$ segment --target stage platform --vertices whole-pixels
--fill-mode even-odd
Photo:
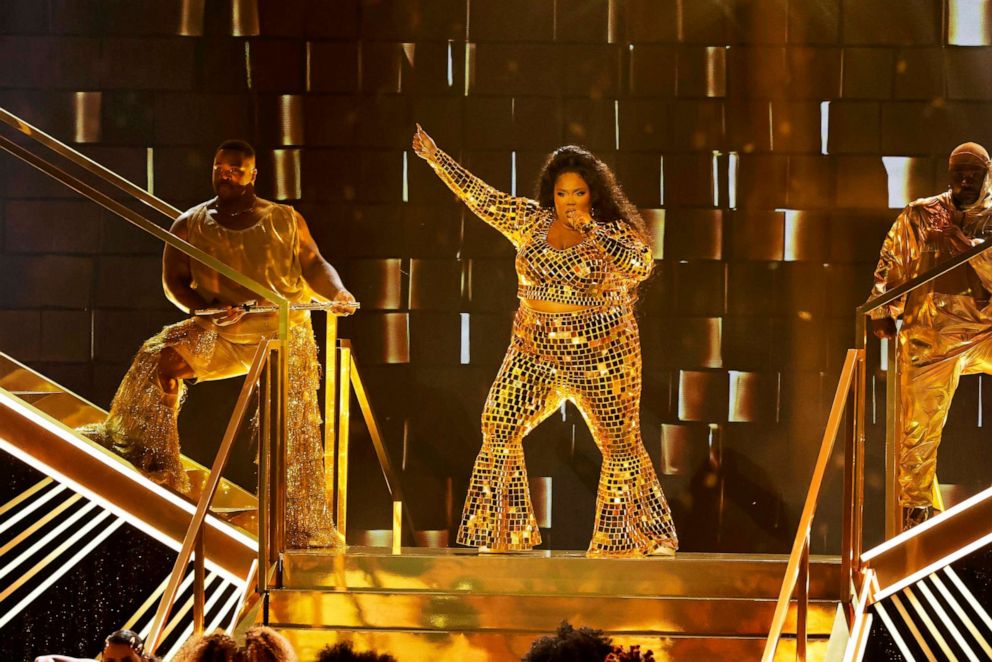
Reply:
[[[787,561],[785,556],[681,553],[674,558],[622,559],[589,559],[580,551],[545,551],[483,555],[472,549],[406,548],[394,555],[389,548],[351,547],[342,555],[323,550],[288,551],[265,599],[253,602],[248,584],[255,553],[255,502],[253,496],[224,481],[209,519],[205,538],[207,566],[226,578],[225,591],[256,605],[237,620],[238,605],[232,603],[209,622],[242,630],[255,623],[269,623],[293,642],[302,660],[314,659],[321,647],[347,639],[360,648],[389,652],[402,662],[427,660],[488,661],[519,660],[535,638],[553,632],[561,621],[605,630],[618,643],[654,650],[656,660],[760,659]],[[12,457],[53,480],[154,538],[168,558],[181,541],[194,505],[147,481],[127,463],[75,433],[73,427],[105,416],[102,410],[13,359],[0,355],[0,422],[5,432],[2,446]],[[839,559],[815,556],[810,566],[810,655],[816,659],[826,650],[840,594]],[[165,564],[135,599],[142,603],[126,624],[147,631],[150,613],[169,567]],[[182,593],[162,652],[172,652],[191,630],[192,594]],[[794,659],[794,639],[784,639],[777,659]],[[186,459],[195,486],[203,482],[204,468]],[[21,510],[38,500],[27,493],[10,501]],[[25,526],[43,526],[48,508],[37,509],[38,525],[25,516]],[[795,633],[794,615],[785,630]]]
[[[266,612],[259,608],[254,621],[265,619],[291,639],[302,659],[312,659],[322,646],[349,639],[359,648],[374,648],[394,654],[400,660],[518,660],[536,637],[552,633],[561,621],[604,629],[618,644],[638,644],[654,651],[657,660],[760,659],[787,561],[783,556],[683,553],[674,558],[626,559],[588,559],[580,552],[552,551],[505,554],[479,554],[475,550],[406,548],[397,556],[384,548],[356,548],[338,556],[318,551],[292,551],[285,556],[282,587],[271,592]],[[839,559],[819,556],[811,563],[809,623],[811,655],[817,660],[824,653],[835,616],[839,589]],[[779,651],[779,659],[794,659],[794,640],[786,639]],[[795,632],[794,617],[790,617],[786,631]]]

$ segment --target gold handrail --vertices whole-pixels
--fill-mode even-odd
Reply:
[[[249,401],[258,384],[270,352],[278,347],[278,341],[267,340],[259,344],[213,464],[202,491],[165,589],[146,639],[147,650],[154,652],[159,645],[164,628],[191,556],[196,551],[194,574],[194,606],[201,605],[194,609],[194,631],[198,633],[203,630],[203,611],[202,607],[204,588],[204,564],[202,538],[202,526],[211,502],[215,494],[239,428],[247,410]]]
[[[180,215],[180,210],[167,203],[144,189],[58,140],[0,106],[0,120],[37,142],[81,167],[156,210],[174,219]]]
[[[350,396],[353,389],[368,430],[393,504],[392,519],[392,550],[396,555],[401,551],[404,520],[411,531],[415,530],[409,509],[404,508],[404,499],[399,478],[394,469],[383,440],[381,432],[359,372],[349,340],[343,338],[339,343],[340,361],[339,387],[340,391],[337,464],[336,517],[340,532],[345,535],[347,524],[347,490],[350,418]]]
[[[279,352],[279,384],[281,389],[276,398],[276,414],[270,417],[274,423],[276,434],[276,454],[284,452],[285,423],[288,417],[287,391],[289,364],[289,300],[249,278],[211,255],[185,241],[53,163],[21,146],[4,136],[0,136],[0,148],[155,237],[167,245],[210,268],[276,306],[278,329],[276,342]],[[179,210],[33,126],[5,109],[0,107],[0,120],[37,143],[69,160],[91,175],[125,192],[173,220],[180,215]],[[281,526],[278,508],[282,501],[276,499],[276,513],[261,512],[271,504],[260,495],[260,517]],[[263,551],[265,535],[260,535],[260,558],[282,551],[282,538],[278,535],[269,542],[273,548]],[[265,590],[271,569],[266,566],[258,569],[258,590]],[[183,548],[188,557],[193,547],[197,547],[198,557],[202,558],[202,547],[194,537],[184,542]],[[277,492],[284,486],[279,472],[285,467],[277,456],[274,487]],[[266,495],[269,485],[265,483]],[[196,569],[197,576],[203,573]]]
[[[938,264],[929,270],[871,299],[857,308],[856,313],[859,319],[876,309],[893,301],[915,289],[964,264],[992,248],[992,242],[983,242],[953,257]]]
[[[806,660],[806,615],[808,604],[808,582],[810,532],[826,470],[846,409],[850,409],[850,398],[853,385],[857,390],[856,372],[864,365],[864,350],[850,349],[847,353],[828,418],[814,470],[785,573],[762,658],[763,662],[773,662],[790,608],[791,597],[800,579],[805,580],[799,585],[797,631],[797,659]],[[851,502],[860,503],[854,494],[845,494],[845,505]],[[849,421],[850,435],[856,436],[855,421]],[[851,550],[844,549],[844,557],[851,555]],[[850,456],[846,462],[853,462]]]
[[[51,163],[20,146],[4,136],[0,136],[0,147],[6,151],[119,216],[170,246],[214,270],[262,298],[267,299],[277,306],[289,305],[289,301],[277,293],[265,287],[222,262],[213,256],[166,230],[81,180],[67,173]]]

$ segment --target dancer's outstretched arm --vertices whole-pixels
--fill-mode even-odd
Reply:
[[[537,201],[522,197],[516,197],[499,191],[472,174],[437,146],[433,140],[418,124],[412,143],[413,150],[431,166],[439,177],[474,213],[509,239],[515,246],[519,246],[529,226],[530,219],[539,208]]]

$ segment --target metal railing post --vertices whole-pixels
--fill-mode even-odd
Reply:
[[[340,343],[338,389],[339,387],[337,453],[336,513],[336,520],[339,531],[343,536],[347,536],[347,498],[349,454],[350,406],[351,384],[351,350],[349,341],[343,340]]]
[[[271,354],[260,384],[259,407],[259,419],[260,433],[258,459],[258,552],[257,591],[263,594],[268,591],[268,570],[270,563],[271,519],[270,515],[271,495],[271,457],[273,420],[272,377],[272,359]]]
[[[328,309],[326,314],[325,335],[324,396],[324,453],[325,499],[333,503],[335,479],[337,450],[336,435],[337,399],[338,395],[337,386],[337,344],[338,322],[337,315]]]
[[[840,587],[839,595],[844,596],[850,592],[856,558],[854,552],[856,493],[855,464],[857,437],[857,424],[856,417],[859,410],[858,401],[859,396],[853,388],[848,397],[846,412],[848,423],[845,431],[844,452],[842,531]],[[850,625],[852,617],[851,609],[846,609],[845,614]]]
[[[788,615],[792,596],[804,573],[808,582],[809,544],[812,521],[815,514],[825,474],[844,415],[849,403],[851,389],[855,380],[858,361],[863,357],[863,350],[848,350],[831,406],[813,472],[782,583],[762,657],[763,662],[773,662]],[[800,588],[800,611],[805,608],[803,603],[808,599],[808,583],[805,589]],[[806,614],[800,613],[804,620]]]
[[[884,516],[885,522],[885,538],[889,539],[901,532],[901,514],[899,506],[899,486],[897,478],[898,466],[898,447],[901,426],[899,402],[901,373],[900,366],[900,344],[897,337],[888,341],[888,369],[886,389],[885,478]]]
[[[197,538],[202,537],[202,528],[211,502],[218,486],[237,433],[267,356],[269,343],[264,341],[257,350],[222,440],[209,474],[204,484],[194,513],[187,530],[146,639],[149,651],[154,652],[161,642],[168,617],[197,542]],[[202,549],[199,558],[203,559]]]
[[[853,467],[854,492],[852,500],[853,514],[851,538],[851,572],[855,578],[860,577],[861,559],[863,545],[864,492],[866,429],[867,367],[866,352],[863,348],[858,355],[855,377],[853,384],[855,409],[853,422],[849,422],[848,430],[853,429]]]
[[[202,526],[197,531],[194,547],[194,572],[193,595],[194,599],[193,608],[193,635],[200,635],[204,632],[205,609],[205,555]]]
[[[799,570],[796,588],[797,593],[796,656],[800,662],[805,662],[807,656],[809,583],[810,534],[807,532],[800,559]]]

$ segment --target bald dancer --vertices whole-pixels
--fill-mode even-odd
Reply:
[[[900,414],[898,473],[904,530],[925,521],[941,508],[936,479],[936,457],[943,427],[961,374],[992,373],[992,308],[989,303],[992,286],[992,258],[986,253],[871,313],[873,334],[883,339],[897,336],[895,319],[904,320],[898,335]],[[953,150],[948,161],[949,189],[942,194],[911,202],[898,217],[884,241],[875,274],[872,299],[985,241],[992,232],[992,181],[988,151],[976,143],[965,143]]]

